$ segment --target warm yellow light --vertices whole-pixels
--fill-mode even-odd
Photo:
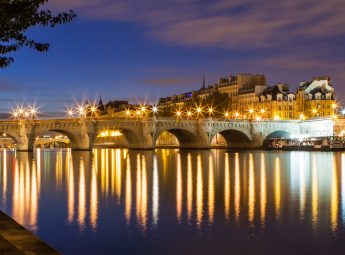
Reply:
[[[83,107],[79,107],[79,113],[82,114],[84,113],[84,108]]]
[[[213,111],[213,108],[209,108],[208,111],[210,113],[214,112]]]
[[[339,117],[336,115],[334,115],[333,118],[336,119]]]
[[[159,112],[158,111],[158,107],[157,106],[153,106],[152,108],[152,112],[155,113]]]
[[[191,111],[188,111],[187,114],[188,118],[189,117],[192,115]]]
[[[99,135],[99,137],[116,137],[121,136],[123,135],[121,131],[119,130],[114,130],[108,131],[110,130],[106,130],[102,131]]]
[[[115,137],[122,136],[122,133],[118,130],[113,130],[115,131],[111,131],[110,136]]]
[[[256,119],[258,121],[262,119],[260,116],[257,116]]]
[[[274,118],[274,120],[279,120],[281,118],[277,115],[275,115]]]
[[[229,113],[227,112],[225,112],[224,116],[227,117],[229,117]]]
[[[69,116],[72,116],[73,115],[73,111],[72,110],[68,110],[68,112],[67,112]]]
[[[144,106],[142,106],[141,109],[142,112],[145,112],[146,111],[146,107]]]
[[[345,133],[345,130],[343,130],[340,132],[340,136],[342,136],[343,137]]]
[[[314,109],[312,110],[313,114],[316,114],[318,112],[316,111],[318,110]]]
[[[25,112],[25,115],[24,113],[25,117],[29,117],[30,113],[29,112]]]
[[[138,116],[142,113],[141,112],[140,110],[137,110],[136,113]]]
[[[180,117],[181,116],[181,112],[179,111],[177,111],[176,114],[177,117]]]
[[[240,115],[239,114],[238,112],[235,112],[235,116],[236,118]]]
[[[301,120],[304,120],[305,118],[304,114],[300,114],[300,116],[299,116]]]
[[[333,110],[334,109],[338,106],[334,103],[332,105]]]
[[[249,109],[249,113],[251,114],[255,111],[253,109]]]
[[[96,107],[92,106],[91,108],[91,112],[94,113],[96,112]]]
[[[19,114],[23,114],[24,112],[25,111],[21,108],[19,108],[18,111]]]
[[[261,111],[260,111],[262,114],[265,113],[265,109],[261,109]]]
[[[19,114],[18,113],[16,110],[13,114],[14,117],[17,118]]]
[[[198,114],[202,112],[202,109],[199,107],[196,109]]]
[[[126,110],[126,115],[129,116],[130,115],[130,111],[128,110]]]

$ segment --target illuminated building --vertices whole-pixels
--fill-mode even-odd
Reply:
[[[314,77],[311,82],[301,82],[297,90],[296,97],[296,105],[295,118],[298,118],[299,115],[302,114],[307,118],[327,116],[334,116],[336,109],[336,102],[334,98],[334,88],[332,87],[330,77]]]
[[[315,77],[309,82],[301,82],[296,93],[290,92],[287,84],[283,83],[279,83],[273,86],[267,86],[265,76],[258,74],[237,74],[239,75],[220,78],[216,84],[205,86],[205,81],[203,78],[203,85],[201,89],[164,98],[159,99],[159,106],[166,108],[172,107],[172,109],[176,108],[183,109],[187,102],[194,100],[201,102],[214,93],[224,93],[228,95],[228,108],[219,110],[230,112],[230,116],[243,119],[273,119],[277,120],[282,119],[298,119],[313,118],[329,116],[334,116],[336,112],[336,102],[334,98],[334,89],[331,83],[330,77]],[[202,106],[207,107],[207,105]]]

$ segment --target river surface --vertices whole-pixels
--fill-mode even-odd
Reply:
[[[20,223],[64,254],[255,254],[345,254],[345,152],[291,152],[212,150],[208,151],[184,150],[129,151],[124,149],[96,149],[91,152],[75,152],[58,150],[37,150],[33,153],[23,153],[8,151],[0,151],[0,208]]]

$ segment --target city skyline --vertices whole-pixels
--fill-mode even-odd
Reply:
[[[5,112],[21,101],[36,102],[47,112],[61,112],[76,99],[117,99],[142,100],[146,98],[153,102],[160,97],[200,88],[202,83],[202,72],[206,74],[206,83],[214,84],[219,77],[240,73],[265,73],[269,86],[282,81],[288,83],[292,91],[296,89],[300,81],[309,80],[314,76],[330,75],[337,92],[337,99],[342,103],[345,93],[341,86],[345,78],[342,72],[345,63],[341,58],[344,47],[344,36],[339,28],[344,22],[341,17],[344,6],[340,0],[326,3],[319,1],[276,3],[266,0],[259,4],[252,1],[215,1],[212,5],[205,1],[201,3],[197,1],[169,1],[165,6],[155,1],[146,1],[144,5],[134,1],[98,1],[50,1],[49,6],[57,11],[72,9],[78,14],[78,18],[70,24],[52,29],[33,28],[28,33],[33,38],[51,43],[51,48],[46,54],[40,54],[24,48],[14,56],[16,60],[10,67],[3,69],[0,84],[2,91],[0,112]],[[273,10],[285,10],[280,12]]]

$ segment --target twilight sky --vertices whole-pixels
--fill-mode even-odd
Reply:
[[[36,101],[41,107],[40,111],[62,113],[67,105],[84,98],[97,99],[101,96],[105,101],[110,99],[147,100],[153,102],[159,97],[200,88],[202,79],[202,73],[205,72],[207,83],[213,83],[220,77],[238,73],[264,73],[270,86],[278,82],[287,82],[294,92],[300,80],[309,80],[312,76],[331,75],[339,101],[345,103],[345,14],[345,0],[280,0],[163,0],[50,0],[48,7],[58,11],[73,9],[79,16],[73,23],[52,28],[37,28],[29,30],[29,35],[34,39],[51,43],[51,47],[48,53],[37,53],[27,49],[23,49],[14,55],[15,61],[10,67],[0,70],[0,112],[9,111],[11,107],[23,100],[31,102]]]

